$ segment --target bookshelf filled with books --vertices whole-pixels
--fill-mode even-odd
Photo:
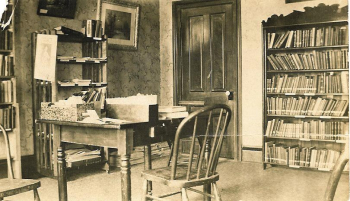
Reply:
[[[286,16],[273,16],[262,23],[263,37],[263,54],[264,84],[263,93],[264,107],[263,114],[264,118],[263,125],[263,155],[264,169],[268,165],[276,165],[299,168],[317,169],[323,171],[331,171],[340,154],[344,150],[345,144],[349,139],[349,98],[348,25],[347,8],[334,9],[339,5],[326,6],[322,4],[313,8],[305,8],[305,12],[296,11]]]
[[[15,68],[15,48],[14,44],[15,38],[15,28],[14,24],[15,16],[11,16],[14,11],[14,6],[13,1],[9,1],[7,8],[0,17],[2,19],[0,23],[1,30],[0,31],[0,124],[5,128],[8,133],[11,144],[11,149],[12,161],[14,169],[14,174],[15,178],[22,178],[21,161],[20,133],[19,122],[19,109],[16,96],[16,79],[14,68]],[[5,147],[5,142],[3,136],[0,130],[0,147]],[[6,159],[6,153],[1,151],[0,152],[0,160]]]
[[[63,26],[57,27],[53,29],[43,30],[33,33],[33,57],[34,77],[33,81],[34,105],[33,119],[40,119],[41,115],[41,103],[46,102],[59,102],[73,100],[72,103],[89,104],[94,103],[94,108],[99,116],[104,113],[104,102],[107,95],[107,42],[106,37],[102,34],[101,27],[96,25],[89,28],[86,27],[84,21],[82,30],[76,30]],[[37,135],[35,141],[36,145],[37,171],[44,175],[55,175],[56,171],[55,167],[57,154],[53,147],[54,140],[53,125],[39,125],[34,122],[35,128]],[[53,45],[55,48],[53,56],[54,58],[53,79],[39,79],[35,72],[37,70],[38,62],[43,62],[41,58],[37,59],[40,54],[40,46],[39,39],[43,35],[47,35],[56,37]],[[90,157],[82,157],[81,160],[75,156],[73,161],[67,160],[68,167],[78,166],[81,164],[88,165],[86,164],[101,162],[101,154],[96,154],[96,148],[92,148],[91,155],[86,151],[87,147],[72,145],[66,148],[80,149],[84,149],[84,154]],[[45,77],[45,74],[38,77]]]

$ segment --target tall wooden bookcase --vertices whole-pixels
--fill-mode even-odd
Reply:
[[[98,88],[107,86],[107,41],[105,37],[100,38],[94,37],[88,37],[81,35],[57,34],[58,38],[57,49],[56,69],[55,82],[51,82],[43,80],[33,79],[33,120],[40,118],[41,102],[55,102],[65,99],[82,90],[94,90]],[[35,152],[37,163],[37,171],[44,175],[56,175],[56,167],[57,150],[53,150],[54,139],[53,125],[47,124],[37,124],[33,121],[34,129],[36,134],[35,139]],[[33,68],[35,64],[36,41],[38,34],[50,34],[55,35],[56,31],[52,29],[46,29],[33,33],[32,38]],[[67,162],[67,167],[71,167],[100,162],[102,157],[97,156],[86,159],[78,160],[74,162]],[[65,81],[72,81],[73,79],[86,80],[91,80],[91,83],[74,83]]]
[[[264,118],[263,125],[263,155],[264,169],[268,163],[273,166],[285,166],[293,168],[310,169],[325,171],[332,170],[335,162],[344,148],[345,142],[349,140],[349,97],[348,24],[347,7],[341,8],[336,5],[328,6],[321,4],[316,7],[306,7],[304,12],[296,11],[286,16],[273,16],[266,21],[262,21],[263,41],[263,66],[264,74],[263,93],[264,107],[263,114]]]
[[[4,30],[0,30],[0,123],[4,126],[7,131],[9,135],[9,139],[11,146],[10,148],[12,161],[14,169],[14,174],[15,178],[22,178],[21,167],[21,155],[20,138],[19,115],[19,109],[16,97],[16,79],[14,71],[15,65],[15,27],[14,25],[15,21],[15,17],[13,14],[11,22]],[[2,21],[7,22],[14,11],[14,6],[13,1],[10,1],[7,7],[7,11],[3,12]],[[0,132],[0,159],[6,159],[5,144],[3,135]]]

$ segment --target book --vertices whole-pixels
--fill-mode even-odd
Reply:
[[[178,112],[182,112],[186,111],[186,107],[184,106],[159,106],[158,111],[160,113],[167,113]]]
[[[54,30],[55,30],[57,35],[70,35],[79,36],[81,37],[85,35],[81,32],[64,26],[58,26],[60,27],[55,27]]]

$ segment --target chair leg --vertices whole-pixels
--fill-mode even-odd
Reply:
[[[211,194],[211,184],[207,184],[203,185],[203,192],[209,194]],[[203,196],[203,200],[206,201],[211,201],[211,197],[204,195]]]
[[[187,190],[184,188],[182,188],[182,194],[181,192],[182,196],[182,201],[189,201],[188,195],[187,194]]]
[[[142,193],[142,201],[147,201],[147,196],[146,198],[148,191],[148,181],[145,179],[144,179],[142,191],[143,195]]]
[[[40,201],[40,199],[37,189],[32,190],[34,191],[34,201]]]
[[[218,187],[215,181],[213,184],[212,182],[214,194],[216,201],[222,201],[221,196],[219,192],[219,191]]]
[[[173,154],[174,149],[173,151],[174,147],[172,143],[171,145],[171,142],[168,141],[168,144],[171,152],[170,153],[168,162],[168,166],[170,166]]]

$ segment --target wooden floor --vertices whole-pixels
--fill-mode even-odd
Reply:
[[[326,172],[322,172],[281,168],[269,168],[265,170],[262,169],[262,164],[256,163],[238,162],[224,159],[219,162],[218,169],[220,175],[220,179],[218,183],[221,193],[223,201],[321,201],[326,188],[327,183],[330,173]],[[68,171],[68,195],[69,201],[78,201],[82,200],[87,201],[117,201],[121,200],[119,170],[115,170],[108,174],[98,169],[90,168],[77,169]],[[40,178],[41,184],[39,191],[41,200],[50,201],[54,201],[58,200],[57,181],[51,178]],[[132,200],[141,200],[142,178],[141,180],[140,173],[143,168],[143,164],[139,164],[132,167]],[[335,201],[349,201],[349,174],[343,174],[340,181],[335,197]],[[30,192],[17,196],[10,197],[5,200],[28,201],[33,201],[33,193]],[[163,157],[154,161],[153,166],[158,167],[165,165],[167,161],[167,157]],[[154,184],[154,194],[164,192],[169,189],[160,185]],[[201,200],[201,196],[191,193],[189,196],[191,200]],[[180,200],[180,195],[175,195],[172,200],[176,201]]]

